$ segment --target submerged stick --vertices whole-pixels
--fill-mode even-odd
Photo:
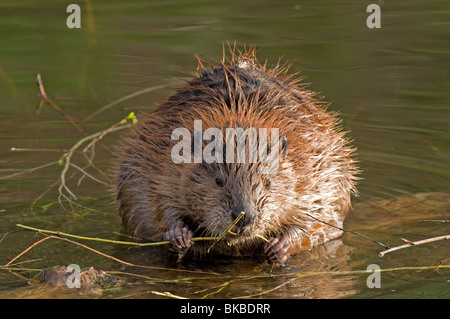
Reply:
[[[415,246],[428,243],[442,240],[446,240],[450,239],[450,235],[443,235],[445,236],[440,236],[426,239],[413,242],[411,241],[407,241],[408,243],[406,244],[388,249],[379,253],[379,256],[382,257],[386,254],[395,251],[413,246]]]

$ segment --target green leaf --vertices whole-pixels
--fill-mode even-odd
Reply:
[[[46,212],[50,206],[54,204],[54,202],[50,202],[50,203],[42,205],[40,207],[43,212]]]

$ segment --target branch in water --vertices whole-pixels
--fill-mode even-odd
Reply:
[[[450,239],[450,235],[443,235],[445,236],[440,236],[426,239],[418,241],[413,242],[408,240],[403,239],[403,240],[408,242],[407,244],[391,248],[386,250],[379,253],[379,256],[382,257],[386,254],[394,251],[410,247],[437,241]]]

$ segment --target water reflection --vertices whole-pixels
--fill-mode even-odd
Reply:
[[[354,294],[353,280],[348,263],[350,257],[351,247],[345,244],[339,239],[327,243],[311,251],[292,256],[286,267],[278,267],[272,268],[263,257],[257,258],[249,258],[212,257],[201,260],[187,260],[177,264],[175,257],[169,255],[166,248],[153,249],[130,249],[118,251],[117,256],[138,265],[146,265],[156,269],[147,269],[132,267],[125,267],[120,271],[148,277],[148,279],[130,276],[135,282],[141,280],[141,285],[136,286],[132,293],[136,297],[153,298],[147,293],[142,294],[142,289],[149,289],[148,283],[152,283],[152,290],[161,291],[168,291],[176,295],[189,298],[296,298],[338,298]],[[174,270],[162,270],[167,267]]]

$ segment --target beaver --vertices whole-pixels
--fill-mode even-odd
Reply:
[[[118,170],[116,194],[118,207],[123,226],[131,235],[150,241],[170,240],[173,251],[199,258],[209,255],[242,256],[266,254],[269,261],[284,265],[291,255],[307,250],[340,236],[344,218],[351,204],[351,195],[356,194],[357,162],[353,159],[355,150],[341,128],[337,115],[326,110],[328,105],[307,88],[297,73],[289,73],[289,65],[285,64],[270,68],[256,59],[254,46],[243,51],[231,49],[231,55],[215,63],[209,63],[198,57],[197,75],[151,112],[144,115],[132,129],[130,136],[124,139]],[[228,132],[242,130],[262,133],[256,137],[256,144],[246,135],[239,149],[250,156],[240,158],[230,150],[237,144]],[[275,154],[270,165],[262,160],[247,160],[255,153],[254,146],[259,143],[262,149]],[[218,237],[240,216],[243,211],[243,216],[220,241],[193,241],[193,237]],[[222,134],[206,134],[209,129]],[[268,128],[277,130],[268,134]]]

